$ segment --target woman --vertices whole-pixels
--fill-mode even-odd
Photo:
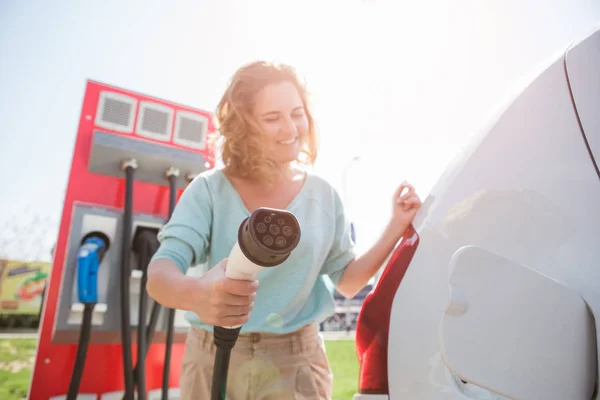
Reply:
[[[188,335],[182,364],[181,399],[209,399],[215,350],[212,335],[212,326],[244,325],[231,355],[227,389],[228,399],[331,399],[332,375],[317,324],[334,313],[333,296],[327,284],[328,278],[341,294],[351,298],[362,289],[383,263],[414,217],[422,202],[409,184],[401,184],[394,195],[392,217],[376,244],[362,256],[355,257],[350,225],[337,192],[324,180],[302,169],[302,165],[312,165],[317,155],[317,141],[314,123],[307,104],[307,93],[291,67],[255,61],[236,72],[218,107],[216,116],[220,124],[224,167],[200,174],[184,191],[171,218],[159,235],[161,245],[149,266],[147,290],[154,299],[166,307],[187,310],[186,317],[192,326]],[[294,213],[301,226],[301,241],[287,260],[276,268],[264,268],[253,283],[225,278],[226,259],[236,241],[239,224],[258,207],[286,209]],[[207,262],[210,269],[200,278],[185,276],[188,267]]]

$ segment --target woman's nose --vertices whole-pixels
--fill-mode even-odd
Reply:
[[[281,128],[282,133],[287,134],[296,134],[298,130],[295,122],[291,117],[288,117],[284,118],[282,123]]]

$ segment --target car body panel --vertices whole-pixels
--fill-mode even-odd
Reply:
[[[414,223],[420,238],[420,244],[393,300],[389,338],[388,362],[390,399],[425,399],[504,398],[454,377],[444,362],[440,349],[440,327],[449,305],[450,292],[449,285],[450,261],[457,250],[465,246],[476,246],[525,266],[579,293],[597,320],[600,312],[600,179],[590,156],[571,97],[566,75],[564,55],[556,59],[474,137],[469,146],[444,173],[427,198]],[[594,388],[584,388],[581,393],[587,393]],[[510,388],[495,388],[509,393]]]
[[[565,62],[568,79],[573,99],[581,125],[591,152],[595,160],[597,166],[600,159],[600,57],[600,29],[586,39],[573,44],[568,50],[565,57]]]

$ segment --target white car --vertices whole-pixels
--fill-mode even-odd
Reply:
[[[532,399],[589,400],[598,397],[598,342],[600,331],[593,316],[600,320],[600,92],[600,29],[570,45],[493,118],[441,177],[428,196],[413,225],[395,251],[373,292],[364,301],[357,325],[356,341],[361,367],[357,400],[486,399]]]

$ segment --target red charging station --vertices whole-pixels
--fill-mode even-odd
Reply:
[[[166,309],[151,313],[150,309],[160,309],[151,299],[144,299],[144,268],[139,265],[143,257],[132,251],[132,242],[141,229],[156,232],[166,223],[174,203],[185,187],[194,176],[214,166],[215,151],[208,145],[215,132],[212,115],[207,112],[88,80],[86,87],[53,263],[43,307],[38,347],[28,397],[32,400],[75,398],[67,395],[73,376],[80,375],[77,387],[78,399],[111,399],[134,398],[132,394],[124,397],[125,389],[131,390],[131,376],[142,376],[134,383],[136,399],[178,398],[179,375],[186,330],[185,326],[173,327],[173,315]],[[155,317],[155,330],[144,337],[148,348],[141,374],[126,374],[129,368],[140,369],[137,345],[139,316],[143,315],[145,328],[151,314]],[[106,240],[107,245],[94,270],[84,256],[89,254],[84,241],[96,233]],[[82,285],[92,283],[93,304],[89,309],[81,298]],[[87,338],[85,357],[81,361],[83,366],[78,372],[75,364],[83,338]],[[143,380],[143,395],[138,394],[139,379]],[[167,397],[161,397],[166,386],[170,390]],[[88,316],[88,330],[81,330]]]

